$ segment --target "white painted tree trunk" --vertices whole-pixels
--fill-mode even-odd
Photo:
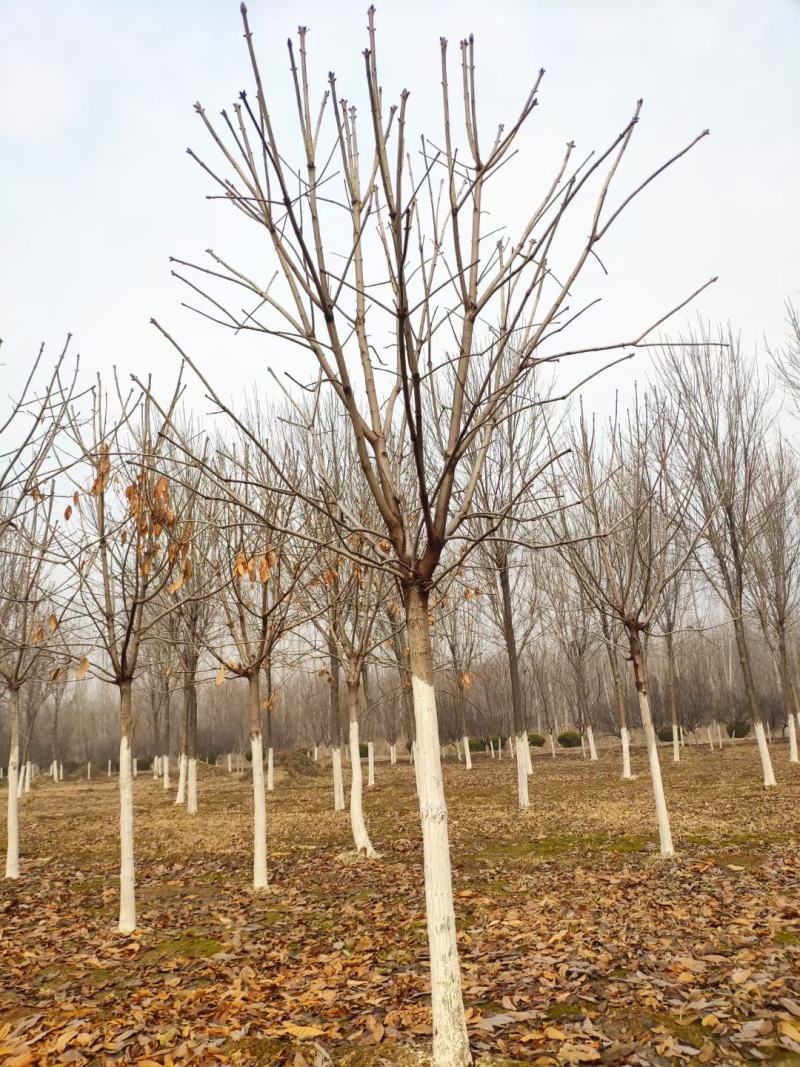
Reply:
[[[136,778],[138,775],[138,758],[133,757],[133,778]]]
[[[495,758],[494,744],[492,739],[490,737],[489,742],[491,758]]]
[[[585,742],[584,737],[582,733],[580,738],[581,744],[582,759],[586,759]]]
[[[392,743],[390,746],[390,765],[396,765],[397,761],[396,748],[396,744]]]
[[[685,747],[685,739],[683,727],[680,724],[678,728],[679,734],[680,743],[681,747]]]
[[[496,749],[496,755],[498,760],[502,760],[502,750],[503,748],[502,743],[502,739],[498,738]]]
[[[233,772],[232,758],[232,754],[229,752],[227,755],[227,770],[229,774]]]
[[[170,759],[169,754],[165,754],[162,758],[162,785],[165,790],[170,790]]]
[[[87,780],[91,780],[91,762],[90,760],[87,764]]]
[[[798,750],[796,726],[794,716],[790,713],[788,717],[789,747],[789,759],[791,763],[798,763]]]
[[[196,815],[198,811],[197,772],[197,757],[188,757],[187,762],[186,795],[187,795],[187,813],[190,815]]]
[[[9,879],[19,879],[19,830],[18,807],[19,745],[19,691],[15,689],[9,692],[10,730],[10,745],[8,771],[7,824],[7,839],[5,877]]]
[[[315,742],[313,749],[313,760],[315,763],[318,762],[319,756],[319,751],[318,746]]]
[[[409,751],[409,760],[412,765],[415,765],[416,761],[415,757],[416,751],[416,742],[412,741],[410,750]]]
[[[516,758],[515,747],[511,737],[509,735],[507,742],[509,758]]]
[[[630,754],[630,743],[629,732],[627,726],[621,726],[621,732],[622,762],[623,766],[622,775],[623,780],[633,780],[631,769]]]
[[[590,761],[598,761],[598,756],[596,748],[592,725],[587,725],[587,737],[589,745],[590,755]]]
[[[462,762],[461,747],[460,743],[457,738],[454,743],[457,758],[457,762]]]
[[[533,773],[533,769],[531,751],[527,733],[523,733],[524,741],[524,746],[526,765],[526,773],[529,777]]]
[[[374,751],[374,742],[370,740],[368,743],[368,788],[374,788],[375,784],[375,774]]]
[[[274,749],[270,746],[268,750],[267,763],[267,792],[274,792]]]
[[[118,930],[124,934],[131,933],[136,927],[134,848],[134,821],[132,771],[130,748],[128,738],[123,734],[120,741],[119,774],[120,814],[120,904]]]
[[[253,889],[265,889],[268,885],[267,862],[266,795],[265,791],[262,736],[259,734],[251,737],[251,751],[253,782],[254,820],[253,869]]]
[[[407,612],[417,746],[417,785],[423,840],[427,927],[431,973],[431,996],[433,1031],[433,1067],[467,1067],[471,1062],[463,1003],[452,885],[447,814],[442,775],[435,693],[432,682],[433,668],[426,604],[417,602],[423,599],[412,589]]]
[[[665,858],[674,856],[674,851],[669,818],[664,791],[659,759],[657,739],[651,715],[646,675],[638,633],[629,631],[629,641],[641,718],[644,729],[659,832],[661,856]]]
[[[709,746],[712,751],[714,750],[714,743],[712,734],[711,725],[710,724],[707,728]]]
[[[552,758],[556,758],[556,750],[554,736],[552,732],[550,732],[549,737],[551,750],[551,754]]]
[[[367,831],[363,813],[363,780],[359,744],[359,727],[358,722],[351,719],[349,726],[349,744],[351,771],[350,809],[351,827],[356,851],[369,858],[373,858],[377,855],[372,845]]]
[[[776,783],[770,755],[762,720],[757,720],[754,725],[756,740],[761,761],[763,777],[763,783],[765,788],[774,787]]]
[[[677,724],[673,723],[672,726],[673,762],[677,763],[680,762],[680,741],[679,728]]]
[[[59,781],[63,781],[64,775],[63,762],[59,764]]]
[[[186,780],[186,772],[187,762],[185,753],[181,753],[179,757],[179,779],[175,804],[185,804]]]
[[[345,810],[341,748],[335,747],[332,751],[332,761],[334,796],[334,807],[336,811],[341,811]]]
[[[527,733],[519,733],[515,738],[517,775],[518,803],[521,810],[526,810],[530,807],[528,784],[528,763],[530,756],[527,750]]]
[[[469,744],[469,738],[465,735],[463,739],[465,765],[465,769],[471,770],[473,766]]]
[[[716,730],[718,745],[721,750],[723,746],[723,737],[721,729],[719,722],[716,722]],[[734,741],[733,735],[731,735],[730,741],[732,745]]]
[[[107,762],[107,777],[109,778],[111,777],[112,769],[112,761],[109,759]]]
[[[767,721],[766,726],[767,737],[770,744],[772,743],[772,736],[771,725],[769,721]]]

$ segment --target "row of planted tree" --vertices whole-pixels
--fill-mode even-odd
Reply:
[[[245,402],[228,401],[205,368],[158,322],[154,341],[176,352],[181,370],[169,394],[142,377],[85,384],[66,348],[49,373],[43,351],[2,427],[0,478],[0,667],[9,722],[7,877],[19,877],[17,800],[21,705],[35,683],[76,697],[101,681],[118,694],[121,933],[136,926],[133,806],[134,713],[168,725],[167,703],[181,699],[187,809],[197,811],[198,687],[205,682],[224,712],[226,689],[245,690],[252,774],[254,888],[267,885],[266,785],[273,714],[292,686],[327,686],[327,729],[304,726],[309,741],[330,743],[335,808],[345,809],[342,747],[350,751],[349,811],[355,848],[373,857],[362,801],[360,721],[391,700],[399,734],[412,740],[423,844],[435,1065],[457,1067],[471,1062],[461,992],[437,701],[451,707],[445,739],[468,738],[490,657],[502,663],[500,696],[483,698],[514,738],[518,806],[528,808],[529,726],[573,722],[591,741],[599,691],[620,737],[621,778],[630,778],[631,684],[647,751],[662,854],[673,852],[654,724],[650,665],[664,657],[668,707],[679,753],[678,681],[689,640],[721,649],[720,626],[733,632],[727,689],[747,706],[767,787],[775,785],[759,687],[774,669],[781,685],[784,728],[796,762],[795,630],[798,580],[798,471],[776,425],[773,379],[763,381],[732,331],[656,335],[711,283],[690,282],[650,318],[601,341],[586,335],[610,233],[707,131],[620,190],[620,172],[631,159],[642,101],[608,145],[586,156],[571,143],[530,202],[512,205],[502,193],[506,168],[517,166],[538,98],[541,71],[515,117],[487,139],[478,132],[474,41],[463,40],[457,91],[451,85],[447,41],[441,40],[441,119],[438,136],[415,138],[409,93],[389,107],[378,76],[374,10],[370,10],[365,66],[366,132],[331,74],[318,104],[312,103],[304,28],[290,48],[291,95],[271,101],[242,8],[253,90],[215,121],[195,105],[219,165],[191,152],[218,197],[263,241],[252,261],[210,250],[205,262],[172,261],[192,308],[237,336],[253,336],[292,367]],[[588,398],[602,369],[645,350],[655,354],[655,373],[606,418],[590,415]],[[790,401],[800,396],[800,330],[790,315],[793,333],[771,364]],[[214,408],[213,425],[191,413],[186,384],[199,385]],[[695,722],[730,717],[715,706],[685,713]],[[293,709],[296,724],[320,717],[309,702]],[[158,754],[167,766],[173,743],[162,728]],[[752,644],[757,638],[762,669],[757,681]]]

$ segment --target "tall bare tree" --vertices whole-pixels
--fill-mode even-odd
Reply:
[[[243,311],[211,293],[205,314],[234,330],[256,330],[311,354],[316,366],[311,389],[334,394],[350,427],[364,484],[374,501],[380,521],[367,526],[349,499],[339,499],[335,519],[347,536],[358,535],[361,547],[348,552],[365,566],[388,568],[402,585],[416,721],[417,768],[432,982],[433,1054],[436,1067],[460,1067],[471,1062],[461,990],[445,803],[440,760],[428,603],[448,541],[457,546],[451,566],[475,544],[469,533],[475,492],[491,439],[508,410],[526,402],[526,385],[541,362],[640,346],[657,323],[605,344],[560,345],[561,334],[579,311],[567,310],[583,270],[596,259],[603,239],[644,189],[704,136],[705,131],[611,204],[613,184],[640,118],[641,101],[610,145],[575,164],[573,142],[512,237],[499,232],[488,194],[494,178],[514,156],[536,104],[541,71],[513,120],[486,140],[479,133],[474,40],[461,42],[461,74],[456,92],[451,86],[447,42],[441,39],[442,113],[438,138],[422,137],[412,164],[409,92],[390,107],[380,84],[374,11],[370,8],[365,70],[368,101],[367,138],[360,138],[356,110],[343,98],[332,73],[318,109],[312,107],[305,27],[299,30],[299,48],[289,41],[291,84],[296,104],[298,163],[294,163],[258,65],[247,12],[241,9],[256,95],[245,95],[216,125],[198,103],[197,112],[222,159],[221,173],[196,157],[224,199],[262,229],[277,271],[274,281],[262,280],[263,256],[253,272],[213,252],[208,268],[176,261],[176,269],[199,295],[207,282],[228,281],[252,305]],[[291,488],[327,510],[323,471],[315,483]],[[492,354],[472,387],[469,366],[486,354],[479,339],[492,331]],[[456,98],[463,104],[463,149],[456,139]],[[436,430],[426,427],[426,411],[436,410]],[[567,234],[584,233],[570,250]],[[280,464],[273,455],[275,480],[280,483]]]

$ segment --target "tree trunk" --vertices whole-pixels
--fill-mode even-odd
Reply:
[[[359,743],[358,704],[358,682],[352,683],[348,679],[347,696],[349,727],[349,741],[351,772],[350,811],[351,827],[356,851],[372,859],[377,855],[369,838],[363,814],[363,781]]]
[[[333,783],[334,793],[334,810],[339,811],[345,810],[341,752],[341,717],[339,691],[339,665],[332,636],[329,640],[329,723],[331,738]]]
[[[673,762],[680,762],[680,737],[677,713],[675,661],[673,635],[669,630],[666,635],[667,661],[668,672],[667,677],[667,687],[671,721],[673,749]]]
[[[764,787],[768,788],[776,785],[769,749],[767,745],[762,718],[757,703],[748,644],[741,617],[735,617],[734,622],[734,628],[739,659],[758,749],[761,760]]]
[[[169,763],[170,759],[171,731],[171,697],[169,687],[167,684],[166,693],[166,700],[164,724],[162,767],[162,782],[164,790],[169,790],[170,786],[170,770]]]
[[[119,760],[120,830],[120,902],[118,931],[124,934],[131,933],[136,927],[133,788],[130,738],[132,725],[132,684],[130,680],[119,683],[121,728]]]
[[[598,755],[594,738],[593,729],[590,723],[588,724],[586,730],[589,747],[591,761],[598,761]]]
[[[265,790],[263,752],[260,705],[260,671],[255,669],[248,677],[249,725],[251,752],[254,814],[253,863],[253,889],[265,889],[268,885],[267,862],[266,795]]]
[[[620,671],[616,648],[610,645],[611,635],[610,629],[607,635],[609,660],[614,690],[620,729],[623,768],[622,775],[623,780],[632,780],[630,757],[630,740],[627,719],[626,703],[624,682]]]
[[[374,749],[374,743],[371,739],[368,743],[368,780],[367,784],[368,788],[374,788],[375,784],[375,772]]]
[[[646,740],[651,778],[659,831],[661,856],[672,857],[674,853],[669,819],[661,774],[657,743],[650,707],[646,669],[639,635],[635,627],[628,627],[629,645],[639,703],[640,712]]]
[[[779,669],[784,706],[789,736],[789,759],[791,763],[798,763],[798,749],[794,718],[795,704],[795,696],[791,682],[788,655],[786,643],[785,627],[781,621],[778,627]]]
[[[433,1028],[433,1067],[464,1067],[472,1063],[465,1020],[454,908],[449,846],[447,810],[443,784],[435,694],[427,592],[415,584],[404,589],[416,731],[416,774],[423,843],[427,927],[431,974],[431,997]]]
[[[515,740],[517,763],[517,787],[519,808],[524,810],[530,807],[528,784],[528,763],[524,756],[524,750],[527,746],[527,732],[520,680],[517,648],[507,561],[504,559],[499,569],[503,612],[503,631],[509,666],[511,685],[513,730]]]
[[[19,879],[19,830],[17,793],[19,769],[19,731],[20,719],[19,704],[19,689],[9,689],[9,710],[10,742],[7,793],[7,843],[5,877],[9,879]]]
[[[266,787],[268,792],[274,792],[274,762],[272,720],[272,694],[273,696],[271,664],[268,660],[265,665],[265,674],[267,685],[266,728],[267,754],[267,783]]]
[[[198,811],[197,782],[197,699],[194,669],[192,667],[185,691],[185,698],[188,702],[188,709],[187,720],[188,724],[186,789],[187,805],[187,814],[196,815]]]
[[[179,756],[179,779],[175,804],[185,804],[187,768],[187,755],[188,739],[190,726],[189,722],[190,708],[185,686],[184,685],[183,700],[183,720],[182,747]]]

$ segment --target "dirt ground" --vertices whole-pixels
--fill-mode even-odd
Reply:
[[[130,938],[115,933],[117,898],[117,802],[115,781],[39,781],[21,803],[22,877],[0,886],[0,1064],[291,1064],[297,1067],[423,1063],[430,1033],[420,834],[411,767],[378,765],[376,788],[365,797],[366,818],[381,859],[370,862],[351,855],[348,814],[333,812],[329,775],[294,758],[267,802],[271,891],[257,896],[250,891],[252,821],[249,778],[202,767],[199,815],[190,818],[146,773],[135,783],[138,931]],[[575,755],[535,756],[529,813],[516,811],[514,764],[479,757],[471,773],[452,762],[446,769],[458,927],[471,1043],[481,1063],[736,1064],[800,1064],[800,887],[798,857],[800,768],[790,766],[785,746],[773,746],[778,789],[762,790],[755,748],[747,743],[718,752],[687,748],[679,767],[661,752],[678,858],[661,861],[643,752],[634,753],[635,782],[621,782],[617,756],[607,750],[594,765]]]

